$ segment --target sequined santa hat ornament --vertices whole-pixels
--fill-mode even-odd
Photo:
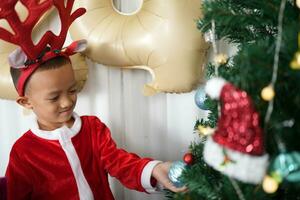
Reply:
[[[255,110],[254,106],[251,99],[246,92],[238,89],[233,85],[220,78],[213,78],[207,82],[205,89],[206,93],[213,99],[219,99],[221,102],[221,112],[218,121],[217,128],[212,136],[208,137],[204,149],[204,158],[207,164],[219,171],[233,178],[246,183],[257,184],[261,182],[266,172],[268,164],[268,156],[264,151],[263,133],[260,124],[259,114]]]
[[[26,82],[36,69],[43,63],[55,57],[62,56],[67,58],[76,53],[84,51],[87,46],[86,40],[75,41],[70,45],[64,48],[63,47],[67,34],[69,28],[73,21],[82,15],[87,11],[83,8],[80,8],[72,12],[74,0],[46,0],[42,1],[38,0],[6,0],[4,1],[0,1],[0,20],[5,19],[11,27],[12,31],[0,27],[0,39],[19,46],[15,51],[10,54],[8,59],[11,67],[20,69],[21,72],[17,86],[17,91],[20,96],[24,96],[24,90]],[[53,6],[57,9],[61,20],[61,28],[60,32],[57,36],[51,31],[47,31],[35,45],[31,37],[32,33],[35,26],[46,12],[50,10]],[[25,6],[28,11],[28,16],[23,22],[15,9],[17,2],[21,2]]]

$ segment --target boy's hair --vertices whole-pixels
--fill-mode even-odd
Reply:
[[[59,68],[66,64],[70,62],[71,61],[67,58],[63,56],[57,56],[59,57],[55,57],[49,60],[44,63],[43,63],[38,67],[36,71],[40,71],[54,69]],[[15,87],[17,90],[17,86],[21,73],[21,69],[14,68],[10,67],[10,73]],[[29,78],[25,84],[25,93],[27,88],[27,84],[30,80],[30,76]]]

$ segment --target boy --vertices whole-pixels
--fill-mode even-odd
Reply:
[[[56,57],[38,66],[25,85],[24,96],[18,96],[17,103],[34,112],[36,116],[36,124],[20,138],[14,145],[12,149],[6,175],[8,186],[8,199],[99,199],[108,200],[113,199],[108,182],[107,173],[117,178],[128,188],[140,191],[149,191],[153,190],[150,183],[151,176],[167,188],[175,192],[184,190],[176,188],[169,182],[167,175],[170,164],[140,158],[134,154],[130,154],[121,149],[117,149],[115,143],[111,138],[109,130],[96,116],[86,116],[80,117],[73,112],[76,103],[77,95],[76,83],[72,66],[69,60],[64,57]],[[12,68],[11,73],[16,87],[18,81],[19,69]]]
[[[136,155],[117,148],[110,135],[109,129],[96,116],[85,116],[79,117],[73,110],[76,104],[77,96],[77,89],[71,62],[69,56],[85,50],[87,44],[85,40],[77,41],[62,49],[69,26],[74,20],[86,11],[81,7],[72,13],[74,0],[59,0],[39,1],[33,0],[21,1],[31,11],[24,22],[19,19],[14,10],[17,0],[13,1],[0,1],[0,17],[8,20],[14,34],[1,28],[0,38],[20,46],[19,48],[9,55],[9,63],[14,84],[19,95],[16,102],[25,108],[31,109],[36,116],[34,126],[28,131],[14,144],[10,154],[10,158],[6,173],[7,185],[7,196],[9,200],[29,199],[50,200],[71,200],[75,199],[86,200],[112,200],[113,196],[108,183],[108,173],[117,178],[128,188],[148,192],[155,190],[152,186],[156,181],[174,192],[182,191],[186,188],[176,188],[170,182],[167,175],[170,164],[151,160],[147,158],[141,159]],[[48,31],[36,45],[32,42],[31,33],[40,16],[54,5],[58,10],[62,26],[58,36]]]

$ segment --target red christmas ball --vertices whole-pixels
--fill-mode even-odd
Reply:
[[[183,160],[186,164],[190,165],[193,164],[193,157],[192,153],[186,153],[183,158]]]

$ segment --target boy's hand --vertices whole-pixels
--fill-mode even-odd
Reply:
[[[160,163],[155,166],[152,172],[152,177],[153,177],[161,184],[165,187],[165,188],[177,193],[178,192],[182,192],[187,191],[187,187],[185,186],[184,186],[180,188],[175,187],[170,180],[169,181],[168,174],[169,170],[172,163],[170,162],[162,162],[164,163]]]

